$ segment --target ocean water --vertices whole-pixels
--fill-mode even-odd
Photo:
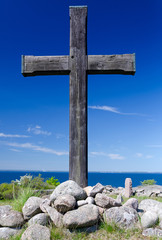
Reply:
[[[111,173],[93,172],[89,172],[88,175],[88,185],[93,186],[97,183],[99,182],[104,185],[110,185],[114,187],[120,187],[118,186],[124,187],[125,179],[126,178],[131,178],[133,187],[139,186],[141,181],[143,181],[149,179],[154,179],[157,183],[155,184],[162,185],[162,173],[131,173]],[[42,177],[46,180],[46,179],[51,177],[54,176],[61,182],[67,181],[69,176],[68,172],[53,172],[33,171],[0,171],[0,183],[4,182],[9,183],[13,180],[20,179],[20,176],[24,176],[25,174],[29,174],[33,176],[38,176],[40,172]]]

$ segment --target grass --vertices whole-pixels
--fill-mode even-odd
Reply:
[[[114,223],[109,224],[102,222],[99,227],[97,231],[92,233],[80,232],[77,230],[71,232],[68,230],[64,228],[57,228],[51,224],[49,227],[51,231],[51,240],[60,240],[58,239],[67,240],[108,240],[106,239],[115,240],[127,240],[125,239],[134,240],[143,240],[141,239],[150,240],[162,239],[162,238],[152,237],[146,237],[142,236],[142,230],[140,229],[127,229],[121,228]],[[17,197],[16,197],[12,200],[0,200],[0,205],[10,205],[14,208],[13,209],[21,212],[22,208],[29,197],[34,196],[39,196],[39,192],[35,193],[33,189],[29,186],[28,186],[24,188],[21,188]],[[145,199],[153,199],[162,202],[162,198],[158,197],[153,197],[139,196],[141,197],[135,196],[131,196],[135,198],[140,202]],[[11,237],[9,240],[21,240],[21,237],[27,226],[28,225],[24,225],[24,227],[19,235]],[[123,203],[124,203],[129,199],[124,197],[123,197],[124,201]],[[116,200],[117,195],[113,195],[109,196],[115,198]]]
[[[20,212],[22,212],[22,208],[27,200],[28,200],[29,197],[34,196],[38,196],[40,195],[39,192],[35,193],[32,188],[30,188],[29,186],[25,188],[21,188],[19,192],[18,196],[11,200],[0,200],[0,205],[10,205],[14,208],[12,209]]]
[[[79,232],[75,231],[71,233],[69,230],[63,228],[61,229],[57,228],[53,226],[50,226],[51,230],[51,240],[98,240],[108,240],[106,239],[113,240],[127,240],[125,239],[132,240],[143,240],[141,239],[148,240],[162,240],[162,238],[154,237],[148,237],[142,236],[142,231],[143,230],[134,228],[135,229],[122,229],[113,223],[111,224],[102,223],[98,230],[97,231],[93,233],[89,233]],[[12,237],[8,240],[21,240],[21,235],[22,237],[23,232],[17,236],[13,237]]]
[[[14,199],[12,205],[14,210],[16,210],[20,212],[22,212],[22,208],[27,200],[28,200],[29,197],[34,196],[39,196],[39,191],[38,193],[34,193],[33,189],[31,189],[28,185],[28,187],[21,189],[21,190],[18,195],[18,197]]]

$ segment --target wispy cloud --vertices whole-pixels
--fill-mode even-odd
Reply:
[[[121,154],[117,154],[111,153],[110,154],[102,152],[91,152],[92,155],[99,156],[103,156],[108,157],[113,160],[121,160],[125,159],[125,157],[120,155]]]
[[[12,134],[8,134],[0,133],[0,137],[7,138],[27,138],[30,136],[24,135]]]
[[[41,152],[54,154],[58,156],[66,155],[70,154],[68,152],[64,151],[57,151],[53,149],[48,148],[36,145],[34,145],[31,143],[24,143],[20,144],[22,143],[10,142],[3,142],[3,144],[4,144],[11,147],[18,148],[30,149],[35,151],[39,151]]]
[[[141,116],[145,116],[147,115],[136,113],[124,113],[120,111],[116,108],[111,106],[100,106],[96,105],[98,106],[88,106],[88,108],[93,109],[107,111],[122,115],[132,115]]]
[[[151,155],[145,155],[141,153],[136,153],[136,157],[139,158],[148,159],[152,159],[154,157]]]
[[[34,126],[36,127],[28,127],[27,132],[37,135],[43,135],[50,136],[51,134],[51,132],[46,131],[42,130],[42,127],[38,125]]]
[[[136,153],[136,157],[140,158],[144,156],[143,155],[142,153]]]
[[[149,145],[146,147],[155,148],[162,148],[162,145],[158,144],[154,144],[156,145]]]
[[[146,159],[152,159],[154,157],[151,155],[146,155]]]
[[[11,151],[17,152],[21,152],[23,151],[16,149],[11,149],[13,148],[9,149]]]

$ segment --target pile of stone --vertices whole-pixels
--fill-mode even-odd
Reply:
[[[118,195],[117,199],[113,199],[104,192],[105,188],[102,184],[99,183],[92,187],[81,188],[78,184],[71,180],[70,180],[58,185],[49,198],[30,197],[26,202],[22,209],[22,213],[12,210],[12,207],[8,205],[4,206],[0,206],[0,239],[7,239],[11,236],[20,233],[23,225],[26,224],[28,227],[22,235],[21,240],[50,240],[50,225],[51,221],[56,227],[72,230],[78,229],[90,232],[96,230],[100,221],[104,221],[108,223],[114,222],[121,227],[126,228],[142,227],[144,230],[143,235],[155,235],[159,236],[162,235],[162,203],[152,200],[143,200],[138,207],[138,201],[134,198],[130,198],[126,203],[122,205],[122,196]],[[159,220],[159,229],[152,228]],[[141,224],[139,221],[139,214],[141,217]]]

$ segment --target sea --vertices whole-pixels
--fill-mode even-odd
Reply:
[[[88,184],[89,186],[93,186],[99,182],[105,186],[106,185],[110,185],[113,187],[124,187],[126,178],[131,178],[132,180],[132,186],[135,187],[141,185],[141,181],[147,180],[150,179],[154,179],[158,185],[162,185],[162,173],[158,173],[134,172],[120,172],[122,173],[116,172],[89,172],[88,175]],[[61,183],[69,179],[69,172],[53,172],[47,171],[49,172],[43,171],[4,171],[0,170],[0,184],[6,182],[4,183],[9,183],[13,180],[20,179],[21,176],[27,175],[31,175],[34,177],[38,176],[40,174],[42,175],[40,176],[46,180],[52,176],[59,180],[60,184]]]

